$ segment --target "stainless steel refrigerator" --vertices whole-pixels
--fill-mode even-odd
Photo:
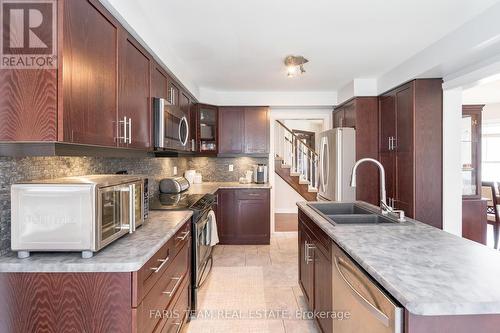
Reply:
[[[319,185],[318,200],[339,201],[355,201],[355,188],[350,186],[350,182],[352,167],[354,166],[356,153],[355,148],[355,130],[352,128],[335,128],[319,134],[320,150]]]

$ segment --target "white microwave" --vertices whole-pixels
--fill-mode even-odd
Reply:
[[[17,251],[19,259],[29,257],[30,252],[75,251],[82,252],[82,258],[91,258],[93,254],[124,235],[132,232],[144,222],[144,178],[126,175],[91,175],[93,176],[69,177],[11,185],[11,247],[13,251]]]

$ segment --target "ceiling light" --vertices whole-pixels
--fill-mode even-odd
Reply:
[[[285,58],[284,62],[287,69],[287,76],[289,77],[293,77],[300,73],[301,74],[305,73],[305,70],[303,66],[305,64],[309,61],[308,60],[302,56],[294,56],[290,55]]]

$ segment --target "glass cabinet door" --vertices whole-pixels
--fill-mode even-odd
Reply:
[[[481,133],[481,116],[480,112],[474,112],[473,110],[469,110],[470,106],[464,106],[462,115],[461,132],[461,157],[462,163],[461,167],[462,171],[462,196],[471,198],[475,197],[478,198],[480,195],[481,184],[480,183],[480,173]]]
[[[217,152],[217,109],[214,107],[210,107],[200,106],[198,115],[199,133],[199,148],[200,152]]]

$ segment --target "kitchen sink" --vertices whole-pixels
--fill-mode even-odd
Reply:
[[[358,224],[362,225],[385,224],[399,224],[396,217],[394,218],[382,215],[361,207],[355,203],[334,203],[323,202],[319,203],[308,203],[307,205],[321,215],[331,223],[334,224]]]
[[[319,213],[326,216],[333,215],[349,215],[353,214],[356,215],[375,214],[367,209],[362,208],[355,203],[335,203],[308,203],[307,205],[315,210]]]
[[[346,215],[326,215],[326,218],[333,222],[335,224],[374,224],[389,223],[393,223],[397,222],[392,219],[382,216],[374,214],[350,214]]]

